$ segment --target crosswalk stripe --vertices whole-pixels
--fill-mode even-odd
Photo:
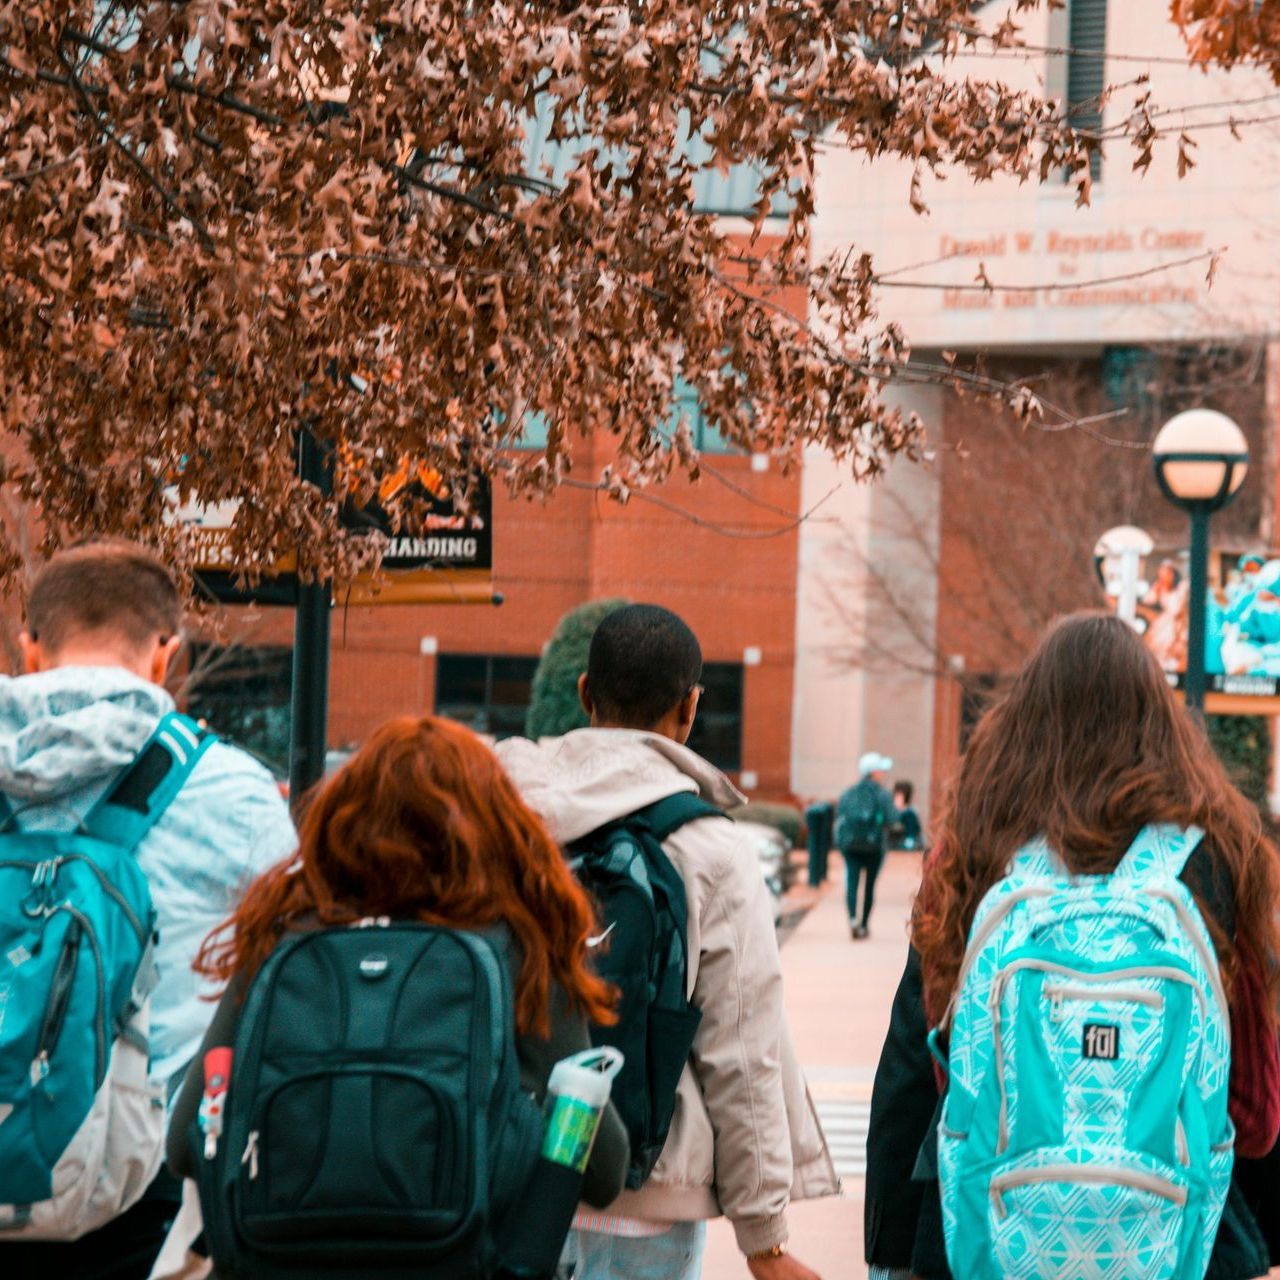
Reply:
[[[870,1112],[870,1101],[817,1098],[815,1102],[817,1113],[826,1135],[837,1173],[843,1178],[860,1178],[866,1175],[866,1143]]]

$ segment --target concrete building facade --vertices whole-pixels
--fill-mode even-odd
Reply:
[[[1146,523],[1170,550],[1183,535],[1179,517],[1155,496],[1146,448],[1163,411],[1203,402],[1237,414],[1251,439],[1255,467],[1245,493],[1217,530],[1224,544],[1274,550],[1274,465],[1280,368],[1272,341],[1280,315],[1274,211],[1280,168],[1275,86],[1260,71],[1206,72],[1188,66],[1185,46],[1160,0],[1072,0],[1061,10],[1017,13],[1011,0],[976,7],[987,30],[1011,16],[1021,29],[1024,50],[1001,50],[982,40],[944,73],[993,80],[1068,100],[1081,126],[1098,129],[1105,141],[1087,208],[1065,181],[1021,185],[1003,177],[978,185],[958,173],[921,177],[927,215],[909,213],[910,164],[866,160],[832,147],[823,153],[814,230],[816,255],[869,251],[888,279],[880,291],[881,319],[903,325],[918,369],[947,363],[1025,378],[1048,406],[1032,432],[1037,451],[997,447],[999,409],[960,399],[942,385],[888,389],[928,425],[935,460],[924,467],[895,464],[885,482],[866,491],[844,484],[824,509],[828,520],[801,529],[793,785],[799,793],[829,791],[861,749],[884,750],[935,797],[955,758],[976,686],[1009,668],[1009,649],[1025,643],[1050,600],[1003,620],[1008,637],[985,640],[966,591],[987,592],[987,624],[1018,590],[1007,564],[1017,543],[1043,538],[1056,572],[1076,575],[1081,603],[1095,601],[1089,554],[1109,512]],[[1077,518],[1047,523],[1016,504],[1035,501],[1035,488],[1015,482],[1014,467],[1063,477],[1061,503],[1077,503]],[[1153,121],[1164,132],[1144,173],[1122,125],[1147,93]],[[833,608],[831,558],[842,547],[863,567],[861,593]],[[1168,393],[1178,361],[1212,360],[1233,352],[1231,386],[1214,377],[1184,378],[1181,399]],[[1008,511],[1007,530],[989,530],[975,560],[972,506]],[[1129,400],[1116,392],[1117,368],[1155,369]],[[803,505],[824,486],[823,460],[806,456]],[[873,597],[887,575],[895,589],[893,606],[873,617]],[[1053,436],[1064,426],[1077,440],[1065,453]],[[1193,168],[1179,178],[1179,134]],[[1121,477],[1107,503],[1089,496]],[[1099,483],[1064,482],[1082,467]],[[1093,84],[1118,86],[1099,102]],[[876,632],[871,653],[859,629]]]

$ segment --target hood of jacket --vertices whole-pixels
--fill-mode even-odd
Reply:
[[[0,790],[18,802],[52,803],[109,777],[130,763],[150,736],[159,718],[175,708],[172,697],[163,689],[122,668],[68,666],[21,677],[0,677]]]
[[[719,808],[732,808],[746,800],[722,772],[684,745],[654,733],[625,729],[588,728],[537,741],[510,739],[497,743],[496,752],[528,804],[543,818],[557,843],[567,844],[612,821],[682,791],[694,791]]]

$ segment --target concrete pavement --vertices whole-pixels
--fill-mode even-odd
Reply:
[[[842,859],[833,856],[830,879],[821,891],[797,890],[817,897],[813,907],[782,949],[787,1005],[792,1031],[844,1185],[843,1198],[793,1205],[790,1215],[793,1252],[826,1280],[860,1280],[867,1275],[863,1261],[862,1230],[866,1126],[876,1062],[887,1030],[892,999],[906,958],[908,913],[919,881],[920,854],[891,854],[879,878],[870,939],[851,941],[844,908]],[[711,1224],[704,1280],[741,1280],[749,1275],[726,1221]]]

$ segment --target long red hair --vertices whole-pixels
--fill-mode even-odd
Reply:
[[[1110,873],[1144,825],[1163,822],[1202,828],[1234,918],[1234,936],[1227,937],[1205,911],[1228,985],[1234,980],[1241,955],[1259,965],[1272,997],[1280,990],[1279,859],[1256,809],[1231,783],[1202,729],[1179,704],[1154,658],[1129,626],[1111,615],[1076,614],[1054,627],[1026,662],[1006,696],[978,724],[953,783],[937,847],[928,860],[913,919],[913,940],[922,957],[927,1005],[934,1017],[945,1008],[956,987],[969,931],[982,897],[1004,874],[1018,847],[1042,834],[1075,874]]]
[[[538,817],[526,806],[492,752],[469,730],[446,719],[402,717],[386,723],[315,795],[304,814],[297,853],[255,880],[232,917],[204,941],[195,969],[218,980],[253,976],[287,930],[313,922],[335,926],[378,915],[470,930],[505,923],[518,943],[521,962],[516,984],[516,1022],[521,1033],[550,1034],[549,1007],[552,981],[562,986],[571,1004],[596,1023],[612,1021],[613,990],[588,967],[585,941],[595,925],[591,906]]]

